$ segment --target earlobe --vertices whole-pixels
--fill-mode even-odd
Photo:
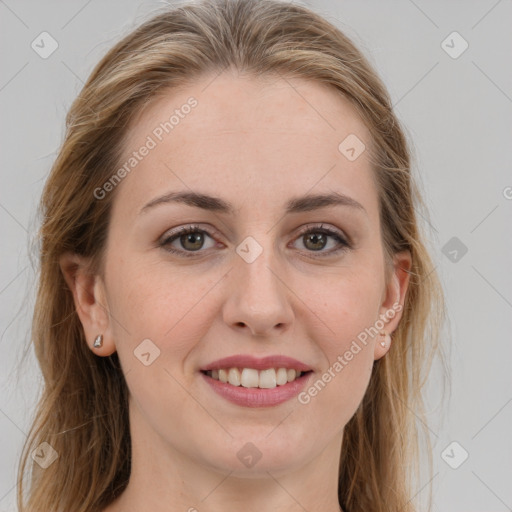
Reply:
[[[91,272],[89,259],[72,253],[66,253],[61,256],[59,263],[64,278],[72,294],[76,310],[83,328],[88,345],[95,354],[105,356],[112,354],[116,349],[111,334],[108,307],[105,296],[104,285],[100,276]],[[101,343],[97,342],[101,334]]]

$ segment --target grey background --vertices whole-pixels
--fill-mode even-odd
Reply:
[[[434,444],[433,511],[512,511],[512,428],[511,334],[512,322],[512,229],[512,175],[509,155],[512,130],[511,1],[428,1],[424,0],[370,1],[311,0],[305,3],[344,30],[370,59],[388,87],[398,116],[405,124],[415,157],[415,168],[431,214],[431,249],[446,292],[450,322],[444,337],[454,340],[450,358],[451,397],[445,406],[437,409],[433,399],[429,425]],[[128,1],[30,1],[0,0],[1,73],[0,78],[1,137],[0,200],[0,457],[0,512],[15,510],[15,470],[40,387],[40,375],[32,353],[17,382],[16,366],[27,338],[36,276],[29,260],[29,240],[34,236],[36,203],[63,136],[65,113],[91,70],[113,43],[164,3]],[[42,31],[48,31],[60,46],[51,56],[44,60],[30,46]],[[454,60],[440,45],[455,30],[470,44],[467,50]],[[454,237],[467,248],[467,253],[453,262],[453,245],[445,245]],[[429,384],[430,395],[436,397],[440,384],[434,373]],[[450,467],[460,461],[463,448],[470,456],[457,470]],[[427,476],[416,488],[419,497],[426,493]],[[454,440],[462,446],[443,452]],[[447,41],[457,51],[461,43]]]

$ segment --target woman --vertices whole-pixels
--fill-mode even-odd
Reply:
[[[418,460],[415,417],[422,414],[421,388],[436,346],[443,315],[442,293],[417,222],[416,208],[423,206],[410,172],[409,149],[385,88],[364,57],[338,29],[305,7],[274,1],[219,1],[182,5],[157,15],[118,43],[96,67],[67,116],[67,135],[42,194],[41,269],[32,335],[46,385],[22,459],[20,481],[30,455],[34,462],[26,503],[22,503],[23,485],[18,490],[20,511],[110,512],[195,510],[322,511],[412,511],[411,464]]]

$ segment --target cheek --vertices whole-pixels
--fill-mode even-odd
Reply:
[[[326,337],[316,341],[325,356],[325,362],[299,398],[301,403],[315,410],[311,417],[322,416],[322,422],[313,421],[311,429],[324,428],[325,423],[332,425],[332,434],[348,422],[355,413],[363,398],[370,380],[374,362],[374,332],[370,329],[374,321],[374,307],[363,308],[353,307],[338,314],[338,318],[334,327],[339,335]]]
[[[178,360],[187,353],[198,340],[205,336],[214,313],[214,288],[223,275],[219,272],[183,272],[178,269],[169,270],[169,265],[164,263],[149,263],[141,258],[128,262],[121,261],[111,265],[108,283],[109,295],[109,305],[113,320],[112,324],[115,332],[116,342],[120,342],[120,351],[134,350],[144,339],[149,339],[162,351],[160,356],[168,356],[168,345],[172,344],[173,359]]]
[[[321,312],[322,318],[329,329],[323,332],[327,335],[323,344],[330,360],[345,352],[350,346],[352,341],[359,338],[364,341],[365,335],[378,319],[378,315],[381,299],[383,280],[378,271],[378,265],[369,265],[362,268],[345,273],[336,280],[332,280],[327,287],[316,290],[316,300],[314,292],[308,295],[314,302],[313,310]]]
[[[332,411],[333,415],[343,414],[343,420],[347,421],[356,410],[368,385],[373,366],[375,337],[377,330],[375,326],[378,316],[382,289],[379,274],[371,270],[372,266],[367,266],[364,271],[347,273],[335,286],[331,284],[317,299],[324,299],[311,309],[322,312],[321,315],[329,329],[323,329],[321,336],[310,333],[324,354],[323,366],[312,387],[306,390],[305,400],[318,396],[318,407],[331,410],[329,404],[337,403],[341,406]]]

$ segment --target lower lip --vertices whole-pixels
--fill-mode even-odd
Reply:
[[[201,372],[202,376],[215,392],[229,401],[237,405],[247,407],[269,407],[278,405],[289,400],[298,395],[305,386],[312,372],[307,373],[295,380],[286,384],[269,389],[255,388],[246,388],[242,386],[234,386],[212,378]]]

